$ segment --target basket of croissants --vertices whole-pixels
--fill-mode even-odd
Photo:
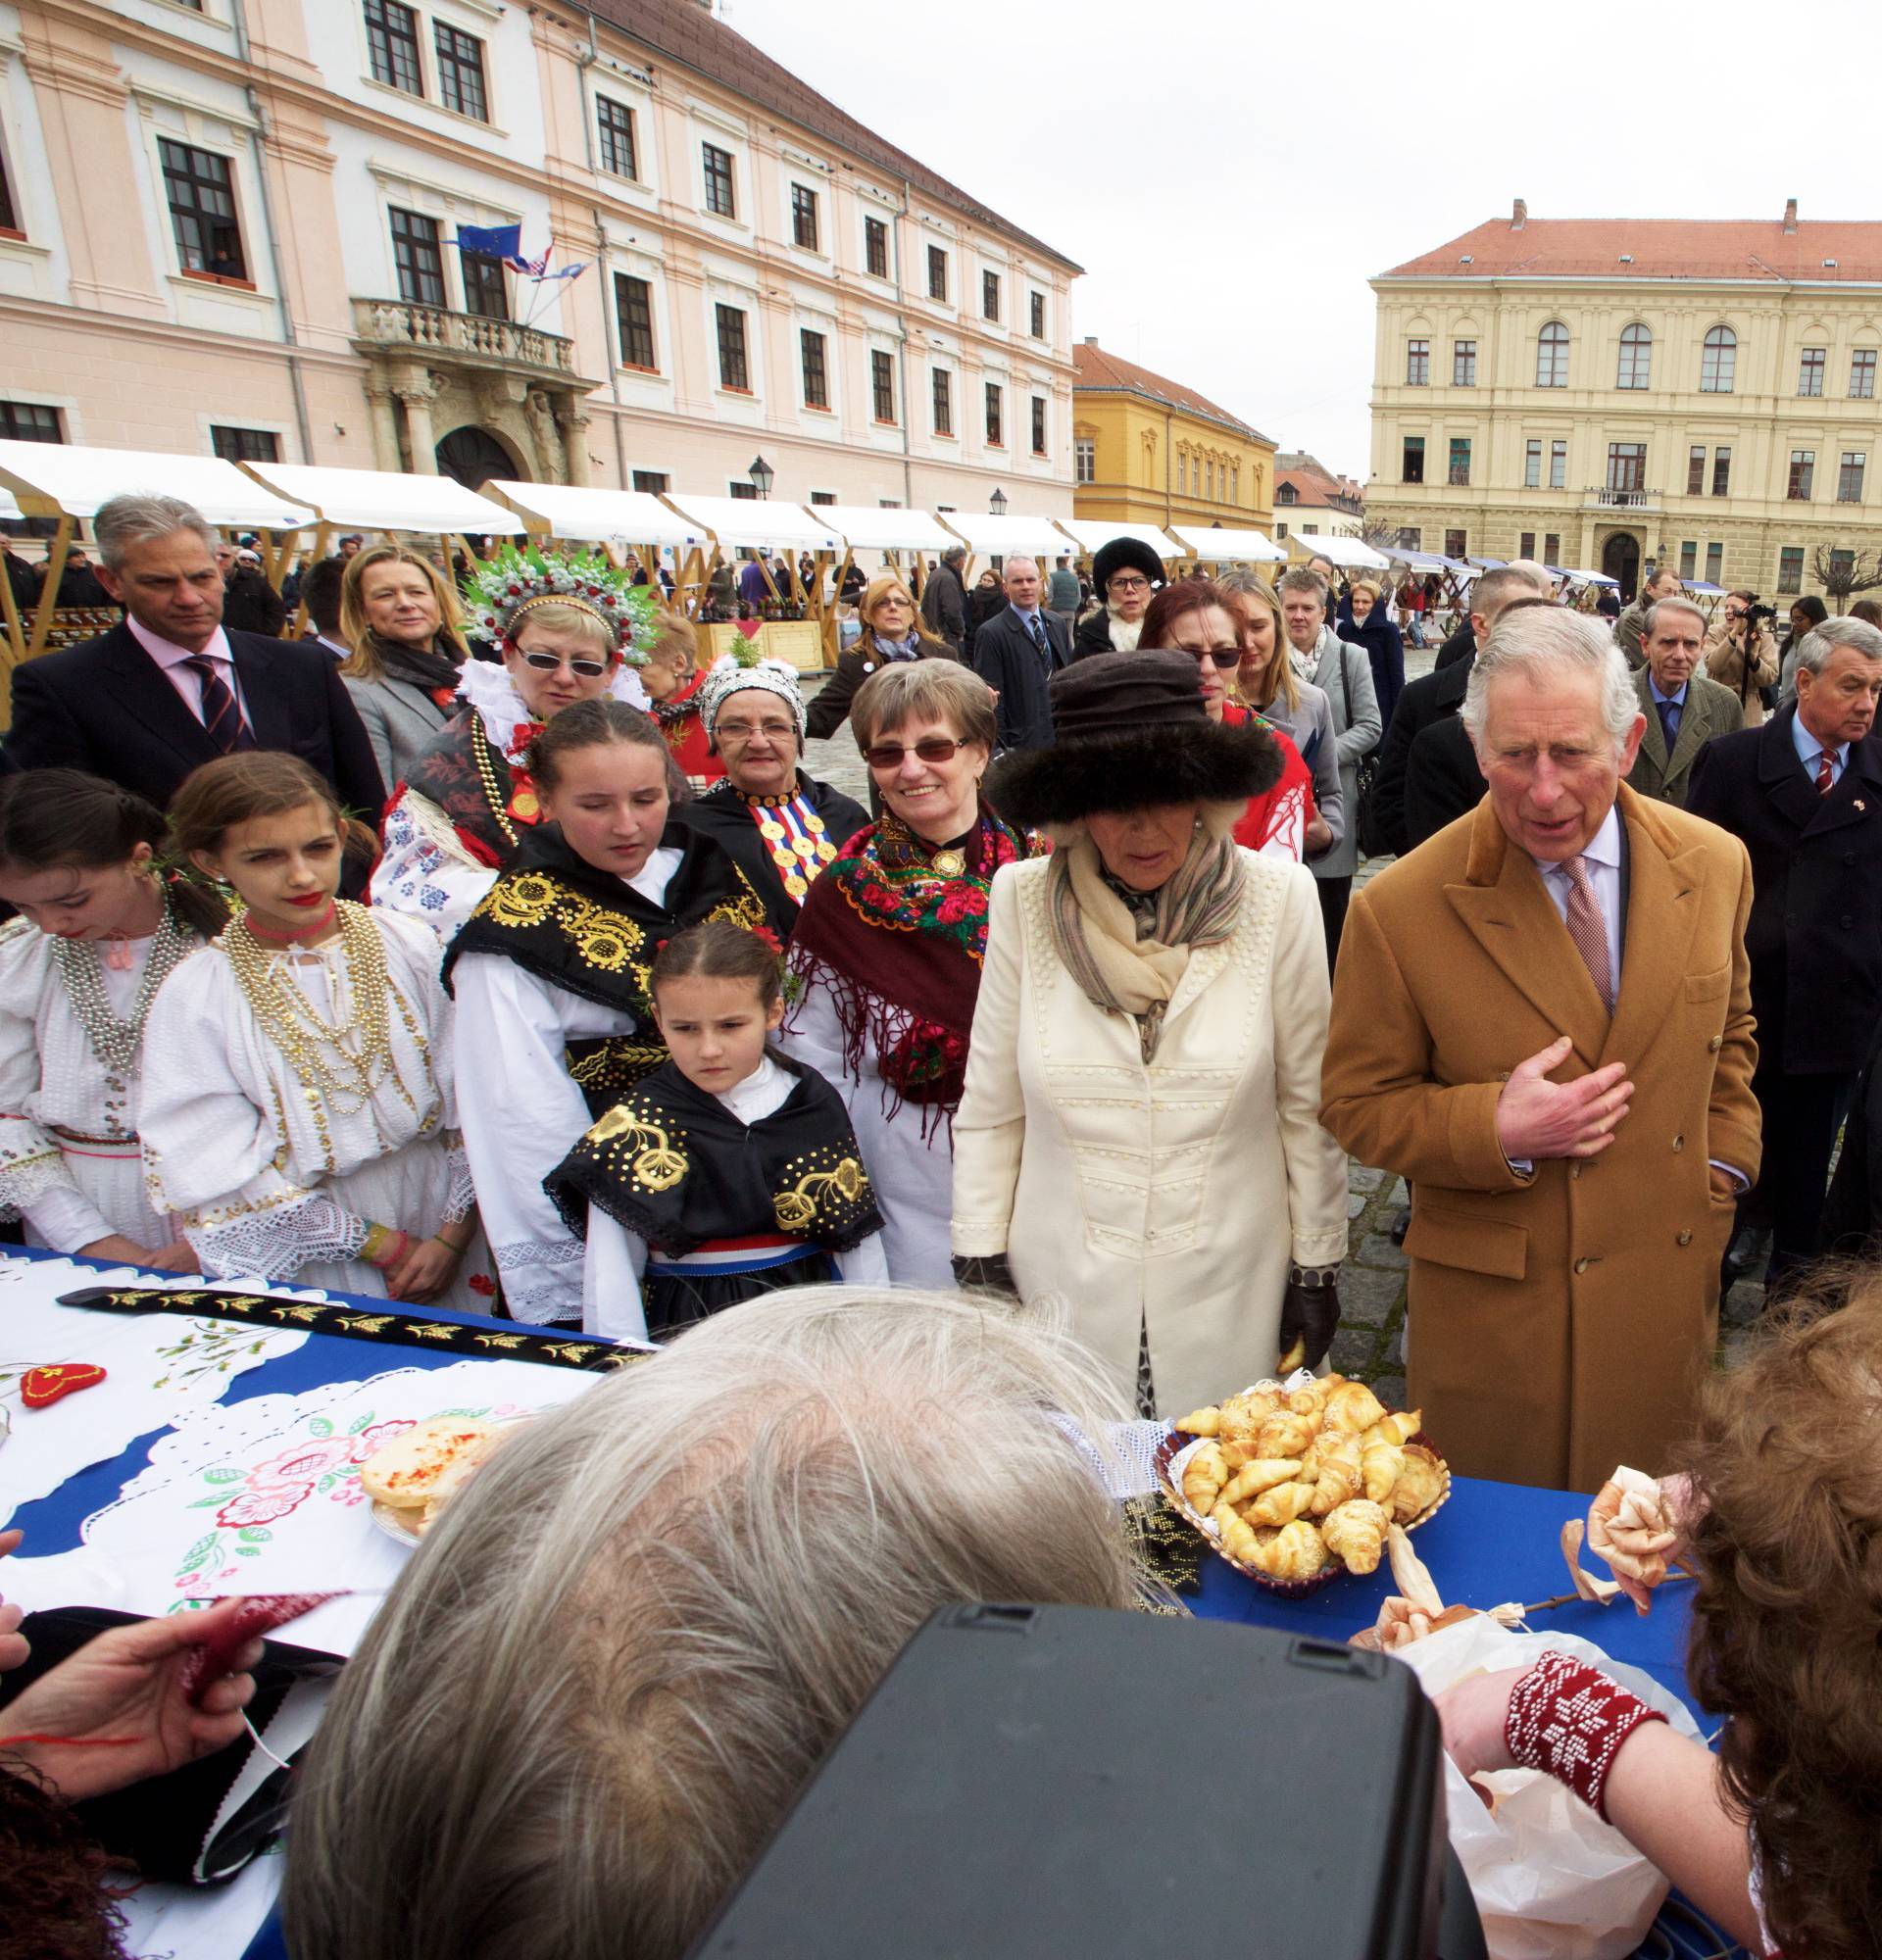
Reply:
[[[1346,1574],[1370,1574],[1379,1566],[1391,1524],[1413,1531],[1439,1509],[1450,1494],[1450,1469],[1420,1428],[1419,1413],[1388,1411],[1365,1384],[1333,1375],[1265,1382],[1182,1417],[1157,1452],[1156,1467],[1168,1501],[1200,1531],[1219,1556],[1266,1590],[1302,1597]]]

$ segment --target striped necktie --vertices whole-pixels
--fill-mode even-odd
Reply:
[[[199,678],[201,685],[201,716],[206,731],[221,755],[255,747],[254,737],[229,687],[223,677],[219,663],[207,657],[195,657],[184,662]]]
[[[1820,751],[1815,778],[1815,786],[1819,796],[1827,796],[1834,786],[1834,760],[1831,752],[1826,749]]]
[[[1051,658],[1051,648],[1039,613],[1035,612],[1027,616],[1027,623],[1030,636],[1039,652],[1050,662]]]
[[[1605,1008],[1611,1014],[1613,1007],[1610,951],[1606,923],[1584,858],[1578,856],[1565,860],[1561,868],[1570,885],[1565,919],[1568,934],[1582,959]]]

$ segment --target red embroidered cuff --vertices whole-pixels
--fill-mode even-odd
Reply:
[[[1550,1650],[1512,1688],[1506,1717],[1505,1742],[1518,1765],[1543,1770],[1562,1783],[1607,1821],[1604,1798],[1607,1777],[1621,1743],[1642,1723],[1666,1719],[1610,1678],[1560,1651]]]

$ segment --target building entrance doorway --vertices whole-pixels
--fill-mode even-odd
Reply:
[[[522,480],[527,476],[497,439],[476,425],[464,425],[450,431],[436,444],[435,455],[438,470],[475,492],[490,479]]]
[[[1635,596],[1639,581],[1640,560],[1640,542],[1630,533],[1618,532],[1610,536],[1604,547],[1601,568],[1606,575],[1617,581],[1623,603],[1631,603]]]

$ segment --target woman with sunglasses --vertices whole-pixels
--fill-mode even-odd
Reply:
[[[393,793],[382,825],[382,854],[370,885],[372,904],[421,917],[447,941],[516,856],[522,840],[541,817],[540,802],[523,756],[549,719],[575,703],[607,695],[643,710],[649,707],[639,679],[656,615],[656,596],[601,559],[567,560],[507,553],[475,571],[470,592],[472,631],[496,651],[497,660],[467,660],[458,680],[458,711],[438,736],[412,761]]]
[[[808,738],[823,740],[833,735],[849,713],[855,694],[872,672],[885,665],[924,658],[954,658],[949,645],[928,631],[910,590],[898,573],[880,574],[861,592],[858,615],[863,629],[857,641],[840,656],[836,669],[808,706]]]
[[[891,1280],[898,1285],[949,1288],[953,1117],[961,1096],[986,941],[990,886],[997,869],[1032,855],[1037,842],[1005,822],[979,794],[996,734],[992,693],[970,669],[950,660],[916,660],[879,667],[851,701],[850,723],[885,810],[877,822],[855,833],[810,890],[791,941],[794,1002],[784,1027],[785,1050],[831,1081],[845,1102],[874,1186]]]

